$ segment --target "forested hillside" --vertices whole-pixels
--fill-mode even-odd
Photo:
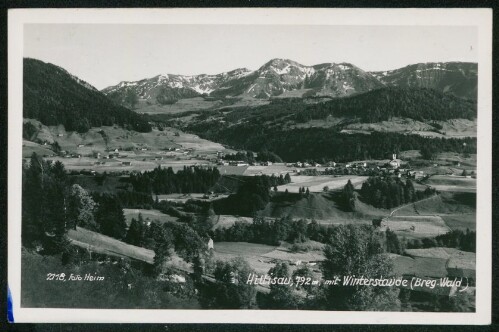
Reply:
[[[320,103],[309,106],[295,115],[298,122],[304,122],[311,119],[323,119],[328,116],[341,117],[352,117],[359,118],[363,122],[376,122],[389,120],[393,117],[400,117],[411,118],[419,121],[432,120],[445,120],[457,118],[471,119],[476,118],[476,102],[462,99],[450,94],[445,94],[432,89],[420,88],[385,88],[350,97],[334,99],[325,103]]]
[[[407,135],[403,134],[374,132],[370,134],[343,134],[334,129],[326,128],[314,128],[287,130],[268,129],[256,124],[245,124],[222,129],[213,129],[204,133],[204,138],[233,146],[242,149],[257,151],[269,150],[275,153],[287,162],[310,160],[333,160],[341,162],[353,160],[382,159],[394,152],[410,150],[420,150],[426,148],[431,149],[432,153],[447,151],[452,151],[460,153],[476,153],[476,138],[454,139],[431,139],[416,135]]]
[[[151,128],[146,118],[124,107],[116,105],[103,94],[88,84],[71,75],[60,67],[34,59],[24,58],[23,97],[23,117],[37,119],[45,125],[54,125],[63,124],[67,131],[85,132],[92,127],[119,125],[128,129],[147,133]]]

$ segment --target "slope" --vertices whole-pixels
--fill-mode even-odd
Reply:
[[[476,63],[454,62],[446,63],[422,63],[410,65],[399,69],[379,72],[372,72],[370,73],[387,86],[412,87],[422,87],[431,88],[443,92],[450,93],[459,97],[473,99],[477,99],[477,79],[478,67]]]
[[[149,132],[151,128],[146,118],[121,106],[115,105],[103,94],[85,82],[73,76],[60,67],[34,59],[24,58],[23,67],[23,117],[35,119],[46,125],[56,125],[63,124],[67,131],[87,132],[89,128],[117,124],[123,127],[141,132]]]

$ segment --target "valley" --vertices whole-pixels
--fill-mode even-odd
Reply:
[[[22,152],[23,158],[23,259],[36,267],[47,256],[52,266],[62,266],[68,271],[81,271],[97,266],[102,273],[116,273],[120,287],[110,287],[116,301],[127,308],[126,300],[134,301],[129,307],[145,307],[233,309],[238,308],[268,308],[332,310],[314,300],[330,295],[319,287],[281,288],[274,286],[253,288],[243,282],[250,273],[267,274],[272,272],[282,277],[308,276],[316,280],[328,280],[336,273],[362,273],[364,268],[409,279],[415,275],[430,278],[467,276],[473,284],[475,277],[477,168],[476,63],[420,64],[386,72],[367,72],[349,63],[306,66],[287,59],[273,59],[257,70],[239,69],[220,74],[189,76],[165,74],[135,82],[122,82],[101,92],[70,77],[62,70],[31,61],[25,74],[34,76],[26,83]],[[429,290],[399,290],[391,300],[418,308],[448,305],[442,310],[455,311],[452,295],[440,294],[437,302]],[[49,90],[51,98],[42,98],[40,81],[57,82]],[[23,294],[30,307],[41,307],[42,299]],[[71,81],[71,93],[64,96],[59,87]],[[364,263],[346,271],[354,256]],[[91,287],[81,290],[90,304]],[[240,302],[234,303],[223,297],[228,293]],[[43,99],[43,108],[35,107],[37,99]],[[23,264],[28,277],[32,266]],[[136,292],[148,294],[144,301]],[[91,110],[77,107],[86,104]],[[366,307],[377,305],[367,301]]]

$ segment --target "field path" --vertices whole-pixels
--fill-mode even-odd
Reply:
[[[396,232],[399,235],[406,236],[412,238],[432,237],[444,234],[452,230],[449,226],[448,226],[443,218],[435,214],[420,214],[416,207],[415,203],[417,203],[434,198],[436,195],[431,196],[418,201],[403,205],[393,209],[387,217],[383,218],[385,226]],[[393,214],[398,211],[409,206],[413,206],[415,213],[414,215],[405,215],[401,216]]]
[[[409,203],[398,207],[391,211],[389,217],[392,217],[394,213],[403,208],[408,206],[413,205],[413,204],[422,202],[431,198],[434,198],[435,195],[432,195],[432,196],[425,198],[421,200]]]

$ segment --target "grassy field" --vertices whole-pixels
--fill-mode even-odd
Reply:
[[[133,111],[138,113],[151,114],[176,114],[191,111],[198,111],[216,108],[222,105],[224,103],[218,100],[210,101],[206,100],[202,97],[196,97],[183,99],[178,100],[175,104],[169,105],[165,105],[155,104],[149,105],[144,102],[139,102],[138,108]]]
[[[465,231],[468,229],[471,231],[476,231],[476,214],[455,214],[441,215],[441,217],[445,222],[447,226],[453,230],[458,230]]]
[[[430,198],[404,207],[394,212],[394,216],[437,216],[442,219],[449,228],[453,230],[457,229],[465,231],[466,229],[475,230],[476,228],[476,197],[474,193],[456,193],[444,192],[439,195],[434,196]]]
[[[456,192],[476,192],[476,179],[459,176],[443,175],[434,175],[424,182],[429,185],[439,191]]]
[[[319,251],[299,252],[295,253],[281,247],[280,247],[272,251],[263,255],[265,257],[282,261],[287,261],[291,263],[294,263],[298,261],[305,262],[316,262],[325,260],[325,257],[322,251],[318,250]]]
[[[476,201],[475,195],[471,193],[447,193],[445,192],[440,194],[404,207],[394,212],[394,215],[431,215],[436,214],[440,215],[445,214],[470,214],[475,213],[476,208],[475,207]]]
[[[134,246],[107,236],[78,227],[77,230],[68,230],[68,236],[72,243],[72,244],[93,252],[104,254],[111,256],[128,258],[141,261],[146,263],[153,264],[155,252],[145,248]],[[174,252],[173,251],[169,260],[165,265],[187,273],[192,272],[192,267]]]
[[[438,278],[442,277],[446,277],[448,274],[445,265],[447,261],[446,259],[437,258],[417,257],[413,257],[390,254],[393,264],[393,271],[396,276],[407,276],[430,277]]]
[[[62,162],[67,170],[72,171],[70,170],[80,171],[84,170],[89,171],[94,171],[98,173],[111,172],[126,172],[140,171],[140,172],[153,170],[159,166],[166,168],[170,167],[175,171],[181,170],[185,166],[214,165],[207,162],[206,160],[198,159],[183,158],[178,160],[160,160],[152,158],[152,160],[143,160],[143,158],[134,156],[124,156],[113,159],[105,160],[98,160],[94,158],[87,157],[75,158],[49,157],[47,160]],[[130,162],[130,165],[122,164],[125,162]],[[102,164],[95,164],[99,162]]]
[[[268,259],[265,259],[261,256],[269,252],[273,251],[276,247],[260,244],[255,244],[244,242],[216,242],[214,245],[214,256],[216,260],[227,261],[237,257],[243,257],[256,272],[263,274],[268,272],[275,264]]]
[[[218,166],[219,171],[221,175],[244,175],[244,174],[246,170],[249,166]]]
[[[349,179],[356,188],[360,188],[363,182],[367,180],[368,176],[358,176],[354,175],[342,176],[306,176],[296,175],[291,177],[291,183],[284,185],[278,186],[278,191],[283,192],[287,190],[291,193],[298,193],[300,187],[309,188],[310,192],[323,192],[323,188],[326,186],[329,187],[329,190],[335,190],[343,188]]]
[[[306,219],[310,220],[314,219],[321,224],[337,224],[360,223],[371,223],[372,218],[385,216],[389,213],[388,210],[377,209],[361,202],[356,200],[356,212],[348,212],[341,209],[334,200],[330,194],[324,193],[312,193],[309,197],[294,198],[272,199],[263,210],[259,212],[259,215],[266,217],[278,218],[287,216],[291,216],[295,219]]]
[[[446,121],[437,121],[443,128],[436,133],[433,126],[429,124],[415,120],[406,118],[398,118],[394,117],[388,121],[384,121],[373,123],[356,123],[345,126],[345,130],[348,130],[352,132],[401,132],[429,137],[444,138],[452,138],[477,137],[477,120],[458,119],[454,119]]]
[[[279,163],[281,164],[275,164],[268,166],[251,166],[247,167],[243,174],[243,175],[247,176],[264,175],[272,175],[272,174],[276,175],[276,176],[281,174],[285,175],[286,173],[290,173],[290,176],[293,172],[294,168],[287,167],[285,164]]]
[[[220,228],[228,228],[234,225],[236,222],[251,223],[253,222],[253,218],[249,217],[245,217],[229,215],[218,215],[216,224],[214,225],[212,229],[214,230]]]
[[[323,254],[321,250],[294,253],[288,250],[287,245],[277,247],[261,244],[257,244],[242,242],[216,242],[214,245],[215,260],[228,261],[236,257],[243,257],[256,272],[262,274],[268,273],[270,268],[274,267],[276,262],[281,261],[292,263],[299,261],[306,262],[323,260],[324,258]],[[291,273],[300,266],[292,265],[290,267],[290,273]]]
[[[179,203],[185,203],[189,200],[197,200],[201,201],[208,202],[228,197],[228,195],[220,194],[215,195],[208,198],[204,198],[206,194],[200,193],[179,194],[174,194],[153,195],[153,200],[157,197],[159,201],[167,201]]]
[[[456,163],[460,163],[462,169],[463,168],[467,169],[467,167],[475,168],[476,170],[477,162],[477,155],[475,154],[466,155],[466,156],[462,154],[454,152],[441,152],[436,155],[436,160],[440,162],[445,162],[454,164]]]
[[[216,242],[214,247],[216,252],[219,253],[231,254],[245,256],[260,256],[275,250],[276,246],[272,246],[261,244],[257,244],[245,242]]]
[[[68,236],[72,243],[75,245],[91,251],[117,257],[125,257],[141,261],[152,264],[154,260],[154,251],[147,249],[127,244],[116,239],[94,232],[85,229],[77,226],[77,230],[68,230]]]
[[[444,265],[449,275],[457,277],[468,277],[475,278],[476,264],[476,253],[462,251],[454,248],[447,248],[437,247],[439,248],[417,249],[406,249],[404,254],[416,259],[440,259],[444,261]]]
[[[452,257],[458,257],[470,259],[475,259],[475,253],[465,252],[455,248],[435,247],[436,248],[414,249],[406,249],[405,251],[406,255],[413,257],[420,257],[435,258],[448,259]]]
[[[450,231],[450,229],[445,223],[443,219],[439,216],[416,216],[413,215],[409,216],[392,216],[385,220],[386,227],[393,231],[398,235],[409,239],[416,238],[433,237],[444,234]],[[414,226],[414,230],[410,229]]]
[[[126,220],[127,225],[129,226],[133,218],[137,219],[140,213],[145,221],[151,221],[151,222],[156,220],[162,223],[167,222],[177,222],[178,218],[165,214],[157,210],[151,209],[153,210],[139,209],[123,209]]]
[[[40,156],[51,156],[55,154],[49,147],[51,146],[48,146],[36,143],[29,141],[23,140],[23,144],[22,153],[23,158],[29,158],[32,154],[33,152],[39,155]]]

